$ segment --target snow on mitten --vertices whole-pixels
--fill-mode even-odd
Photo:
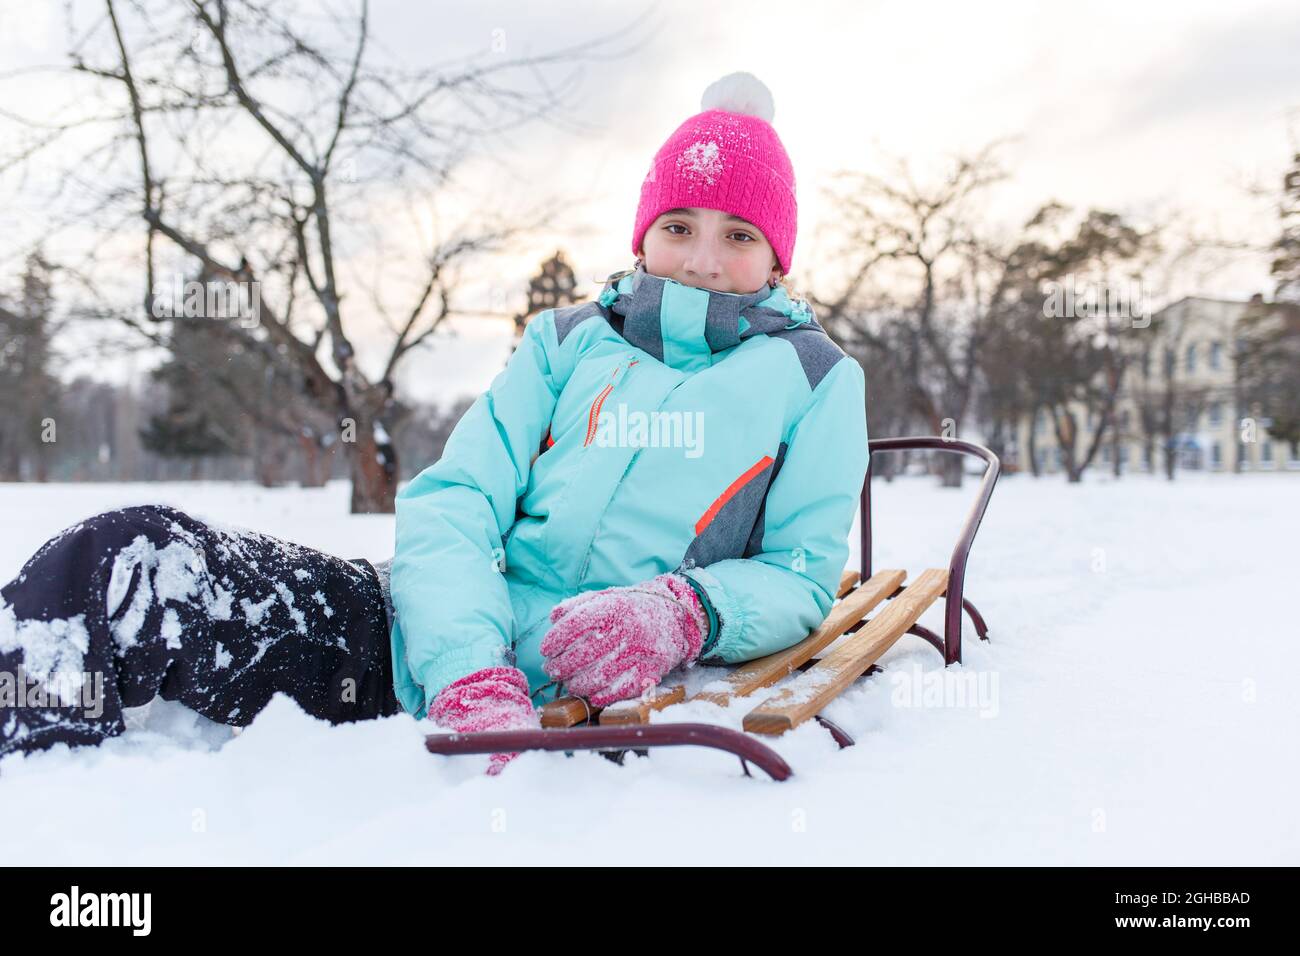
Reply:
[[[558,603],[553,607],[550,613],[550,620],[552,624],[557,623],[567,614],[590,601],[608,595],[619,588],[611,587],[605,589],[582,592]]]
[[[552,627],[540,645],[546,673],[564,684],[566,692],[587,697],[593,706],[604,706],[615,701],[634,697],[656,684],[673,668],[696,659],[708,631],[708,617],[693,586],[677,573],[666,573],[634,586],[612,588],[577,596],[555,606],[551,613]]]
[[[458,733],[531,729],[541,729],[541,720],[531,702],[527,678],[518,668],[506,666],[495,666],[478,670],[447,685],[434,697],[426,715],[442,728]],[[508,762],[518,756],[518,752],[491,754],[487,775],[497,775]]]

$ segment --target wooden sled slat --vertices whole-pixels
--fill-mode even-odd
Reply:
[[[703,700],[727,706],[732,698],[744,696],[786,677],[847,631],[897,590],[907,575],[904,570],[881,570],[848,594],[833,607],[821,625],[805,639],[785,650],[739,665],[720,680],[726,684],[725,688],[697,693],[691,700]]]
[[[563,728],[576,726],[587,720],[588,716],[597,713],[599,709],[590,707],[582,698],[575,696],[565,696],[546,703],[539,709],[542,728]]]
[[[926,609],[946,591],[948,571],[939,569],[927,569],[875,617],[828,655],[745,716],[743,726],[745,731],[773,735],[780,735],[819,713],[825,706],[880,658],[921,616]]]
[[[854,570],[845,570],[842,575],[836,595],[837,599],[842,598],[851,590],[856,586],[860,579],[860,575],[858,571]]]
[[[651,710],[660,710],[672,704],[679,703],[685,699],[685,687],[681,685],[671,686],[662,685],[652,689],[649,693],[636,698],[614,702],[599,711],[599,725],[609,726],[647,723]]]

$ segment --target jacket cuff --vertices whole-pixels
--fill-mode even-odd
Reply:
[[[718,642],[724,623],[719,615],[712,598],[703,581],[695,576],[701,569],[694,568],[679,570],[677,573],[684,577],[698,595],[708,617],[709,627],[709,632],[696,659],[703,661],[705,657],[714,650]],[[708,577],[717,583],[710,574]]]
[[[507,666],[515,666],[514,655],[506,646],[472,646],[457,649],[443,655],[426,665],[420,677],[426,703],[422,715],[427,713],[437,695],[450,684],[484,668]]]

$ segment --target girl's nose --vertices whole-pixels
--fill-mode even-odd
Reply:
[[[699,238],[692,246],[684,262],[683,266],[688,276],[699,279],[716,280],[721,276],[722,262],[720,253],[714,241],[709,239]]]

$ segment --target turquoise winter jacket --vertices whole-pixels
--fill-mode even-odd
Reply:
[[[405,710],[420,717],[443,686],[482,667],[513,663],[527,675],[533,694],[549,682],[539,650],[554,604],[583,591],[634,584],[674,569],[686,575],[701,596],[711,620],[701,662],[740,662],[775,652],[801,640],[827,615],[848,557],[848,537],[868,462],[864,375],[860,365],[829,339],[804,300],[792,301],[782,286],[741,296],[701,289],[649,274],[642,267],[610,278],[598,300],[541,312],[532,318],[508,364],[458,422],[440,459],[417,475],[396,498],[396,549],[390,573],[395,620],[391,633],[395,692]]]

